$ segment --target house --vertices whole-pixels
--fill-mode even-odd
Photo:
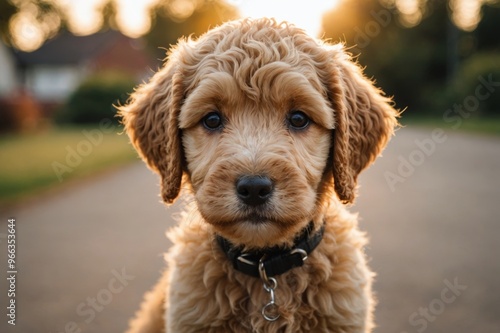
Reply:
[[[110,30],[86,36],[76,36],[68,32],[63,32],[48,41],[38,49],[32,52],[23,52],[9,48],[0,42],[0,115],[3,121],[0,125],[0,129],[24,127],[27,118],[30,124],[37,123],[36,119],[49,118],[58,105],[63,104],[70,94],[90,75],[105,71],[118,71],[129,74],[139,82],[147,79],[160,64],[145,51],[145,42],[140,39],[129,38],[114,30]]]
[[[14,54],[16,59],[19,76],[22,86],[33,94],[36,99],[41,102],[61,102],[72,92],[77,88],[84,78],[93,73],[108,70],[115,70],[130,74],[140,81],[151,73],[151,68],[158,66],[144,50],[144,42],[127,37],[116,31],[108,30],[108,31],[86,36],[76,36],[65,31],[47,42],[34,52],[25,52],[15,51]]]

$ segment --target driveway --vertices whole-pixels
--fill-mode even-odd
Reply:
[[[500,139],[450,132],[442,133],[424,129],[405,128],[399,131],[379,160],[360,177],[360,196],[352,210],[360,213],[360,225],[372,238],[367,252],[373,269],[378,273],[375,288],[379,301],[376,316],[378,326],[376,333],[450,332],[459,333],[497,333],[500,327],[500,261],[497,257],[500,253]],[[143,293],[153,285],[164,267],[163,254],[170,245],[163,233],[176,222],[174,217],[181,207],[177,204],[167,209],[160,202],[158,180],[141,162],[118,170],[112,171],[0,214],[0,266],[7,272],[7,220],[15,217],[17,227],[16,326],[8,325],[6,315],[1,315],[0,332],[38,333],[85,332],[122,332],[141,301]],[[0,282],[2,312],[8,307],[7,281],[4,277]]]
[[[361,226],[370,235],[371,243],[367,253],[372,257],[371,265],[378,274],[375,286],[379,301],[376,316],[379,327],[375,333],[420,333],[424,332],[485,333],[495,333],[500,331],[500,261],[498,257],[500,250],[500,139],[496,138],[446,132],[443,136],[433,135],[431,130],[419,130],[404,128],[399,131],[379,160],[361,176],[360,196],[354,209],[359,211],[362,219]]]

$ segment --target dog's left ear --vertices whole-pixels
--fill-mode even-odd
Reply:
[[[383,92],[374,86],[373,82],[364,76],[361,69],[343,49],[339,44],[329,49],[330,67],[328,77],[328,83],[329,97],[334,111],[335,125],[333,140],[332,165],[335,192],[343,203],[352,203],[356,197],[357,178],[360,172],[366,167],[379,155],[392,135],[397,124],[398,111],[394,110],[392,100],[384,96]]]
[[[170,59],[163,68],[152,77],[149,82],[138,87],[132,95],[126,105],[119,107],[119,114],[132,143],[142,158],[152,170],[156,171],[161,176],[161,194],[165,203],[170,204],[179,196],[183,175],[182,158],[181,135],[178,124],[178,118],[183,97],[182,76],[174,59]]]

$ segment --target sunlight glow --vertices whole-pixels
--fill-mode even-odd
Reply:
[[[305,30],[310,35],[316,37],[320,37],[322,20],[322,16],[326,11],[335,7],[339,2],[339,0],[310,0],[306,1],[302,0],[230,0],[229,3],[237,6],[240,12],[243,17],[251,17],[255,18],[262,17],[272,17],[279,21],[285,20],[290,22]]]
[[[341,0],[224,0],[229,4],[237,7],[242,17],[267,17],[274,18],[278,21],[286,20],[304,29],[312,36],[320,37],[322,20],[322,15],[328,10],[335,8]],[[47,38],[53,35],[60,29],[61,19],[54,13],[41,15],[37,7],[30,2],[21,0],[10,0],[22,9],[14,15],[9,23],[9,28],[12,33],[14,46],[25,51],[32,51],[40,47]],[[43,0],[57,6],[66,14],[69,30],[78,35],[87,35],[97,32],[103,24],[102,9],[109,0]],[[152,23],[149,12],[154,5],[158,4],[162,0],[112,0],[116,2],[117,13],[116,22],[122,33],[134,38],[140,37],[149,31]],[[483,3],[491,2],[496,0],[450,0],[450,6],[454,23],[462,30],[471,31],[475,29],[481,18],[481,7]],[[395,5],[401,15],[402,23],[409,27],[418,25],[422,18],[422,0],[383,0],[388,5]],[[202,0],[168,0],[165,7],[170,16],[175,20],[182,21],[191,15],[199,6]]]
[[[98,31],[103,23],[103,19],[100,10],[101,10],[103,1],[99,0],[87,0],[85,1],[73,0],[58,1],[64,3],[66,8],[69,20],[68,21],[69,28],[75,35],[86,35],[94,33]]]
[[[479,22],[481,18],[480,10],[484,0],[453,0],[450,2],[450,6],[452,9],[452,18],[455,24],[465,31],[471,31],[475,29]]]
[[[13,33],[13,42],[16,47],[27,52],[32,51],[40,47],[45,40],[43,31],[36,21],[32,13],[28,12],[18,12],[12,19],[9,24],[9,28]]]
[[[481,6],[486,3],[494,2],[496,0],[450,0],[450,6],[452,13],[452,19],[455,25],[461,29],[467,31],[471,31],[475,29],[480,21],[481,17]],[[422,18],[422,8],[423,2],[420,0],[383,0],[388,5],[395,5],[398,10],[401,14],[401,23],[407,27],[411,27],[419,24]]]
[[[133,0],[117,0],[117,22],[118,26],[122,32],[130,37],[135,38],[139,37],[147,33],[151,27],[151,19],[149,13],[149,11],[153,5],[158,1],[154,0],[145,0],[141,1]]]
[[[176,21],[180,22],[188,18],[193,14],[197,7],[199,1],[195,0],[172,0],[167,3],[166,8],[169,15]]]
[[[420,0],[396,0],[396,7],[403,17],[402,23],[407,27],[411,27],[415,26],[419,24],[422,18],[422,12],[420,6]]]
[[[32,51],[40,47],[47,38],[55,34],[60,29],[61,19],[57,14],[53,13],[41,14],[37,6],[31,3],[17,4],[23,9],[14,15],[9,23],[9,27],[13,40],[13,44],[19,49],[27,51]]]

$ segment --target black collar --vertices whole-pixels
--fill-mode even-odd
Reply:
[[[319,244],[323,238],[324,230],[324,225],[314,234],[311,235],[313,228],[313,221],[309,224],[294,241],[293,248],[272,247],[249,252],[243,252],[243,247],[236,247],[228,240],[218,235],[216,237],[217,242],[232,264],[235,269],[245,274],[255,277],[262,277],[262,273],[259,272],[259,265],[263,267],[265,276],[270,277],[276,276],[284,273],[296,267],[302,266],[307,257]]]

